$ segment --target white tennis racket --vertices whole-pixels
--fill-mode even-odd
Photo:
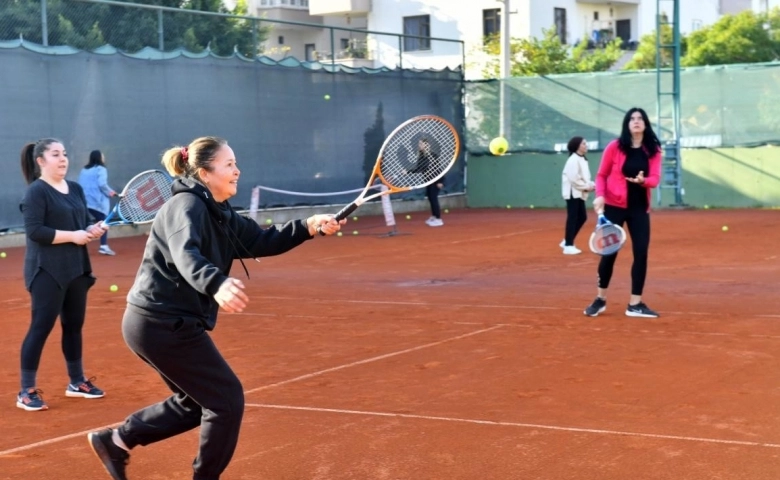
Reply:
[[[338,221],[344,219],[365,202],[381,196],[423,188],[440,180],[454,164],[460,152],[460,140],[456,130],[449,122],[437,116],[424,115],[409,119],[393,130],[385,140],[381,148],[373,171],[365,188],[354,201],[340,210],[334,217]],[[377,178],[389,188],[367,196]]]
[[[119,196],[119,200],[102,224],[110,226],[124,224],[143,224],[152,222],[157,213],[165,202],[172,197],[171,185],[173,181],[168,174],[160,170],[147,170],[136,175],[127,183]]]
[[[611,222],[600,212],[598,218],[597,225],[589,240],[589,246],[592,252],[604,256],[614,254],[620,250],[626,241],[626,234],[623,228]]]

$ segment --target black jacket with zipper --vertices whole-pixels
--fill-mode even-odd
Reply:
[[[270,256],[282,254],[312,238],[304,220],[291,221],[280,228],[262,228],[254,221],[235,212],[227,201],[220,203],[216,202],[205,187],[194,179],[178,178],[172,184],[173,197],[161,208],[154,220],[134,284],[126,298],[129,304],[156,318],[174,320],[179,317],[194,317],[199,319],[208,331],[215,327],[219,307],[213,296],[228,277],[234,259]]]

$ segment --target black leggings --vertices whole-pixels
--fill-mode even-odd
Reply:
[[[440,189],[436,183],[426,186],[426,195],[430,203],[431,211],[433,217],[437,218],[441,218],[441,214],[439,200],[438,198]]]
[[[198,455],[193,464],[195,480],[217,480],[230,462],[237,444],[244,408],[243,388],[239,380],[222,356],[199,320],[191,317],[161,319],[150,316],[128,306],[123,319],[122,328],[124,338],[129,347],[144,361],[157,371],[173,394],[162,402],[142,409],[130,415],[118,430],[119,436],[129,448],[154,443],[200,427],[200,446]]]
[[[572,245],[578,233],[587,220],[587,215],[585,201],[579,198],[566,199],[567,211],[567,217],[565,227],[565,245],[570,246]]]
[[[82,329],[85,317],[88,290],[96,281],[91,275],[83,275],[76,278],[61,289],[53,277],[44,270],[39,270],[32,282],[30,288],[32,311],[31,325],[23,342],[21,352],[21,370],[33,371],[37,370],[45,343],[55,324],[58,315],[61,319],[62,331],[62,349],[65,359],[69,362],[82,360]]]
[[[647,273],[648,254],[650,239],[650,220],[649,213],[644,210],[630,210],[609,205],[605,205],[604,216],[613,223],[621,226],[626,225],[632,242],[633,260],[631,271],[632,284],[631,289],[631,295],[642,295]],[[604,289],[608,288],[613,273],[613,269],[618,253],[602,257],[598,266],[598,287]]]

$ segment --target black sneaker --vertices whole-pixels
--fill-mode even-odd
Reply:
[[[645,303],[641,302],[635,305],[628,305],[624,315],[631,317],[658,318],[660,316],[656,311],[651,310]]]
[[[127,480],[125,472],[126,467],[129,462],[129,453],[112,442],[112,429],[106,429],[98,432],[92,432],[88,434],[88,440],[92,448],[113,480]]]
[[[595,317],[606,310],[606,300],[600,297],[596,297],[596,298],[584,311],[585,316]]]

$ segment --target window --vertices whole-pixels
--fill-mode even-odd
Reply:
[[[562,8],[554,8],[554,16],[556,33],[560,40],[562,44],[567,44],[566,33],[567,29],[566,20],[566,9]]]
[[[404,37],[404,51],[409,51],[430,50],[430,16],[428,15],[403,17],[403,29],[404,35],[411,35],[421,37],[429,37],[427,38],[412,38]]]
[[[305,60],[310,62],[316,60],[315,57],[315,44],[306,44],[305,47]]]
[[[278,36],[278,43],[279,45],[283,45],[284,43],[284,36]]]
[[[340,47],[342,50],[346,50],[350,48],[350,40],[345,38],[341,38],[343,39],[340,39]]]
[[[593,14],[593,19],[594,21],[598,21],[599,19],[599,13],[598,11],[594,11]]]
[[[488,37],[494,35],[500,34],[501,28],[501,22],[500,9],[484,9],[483,12],[483,36]]]

